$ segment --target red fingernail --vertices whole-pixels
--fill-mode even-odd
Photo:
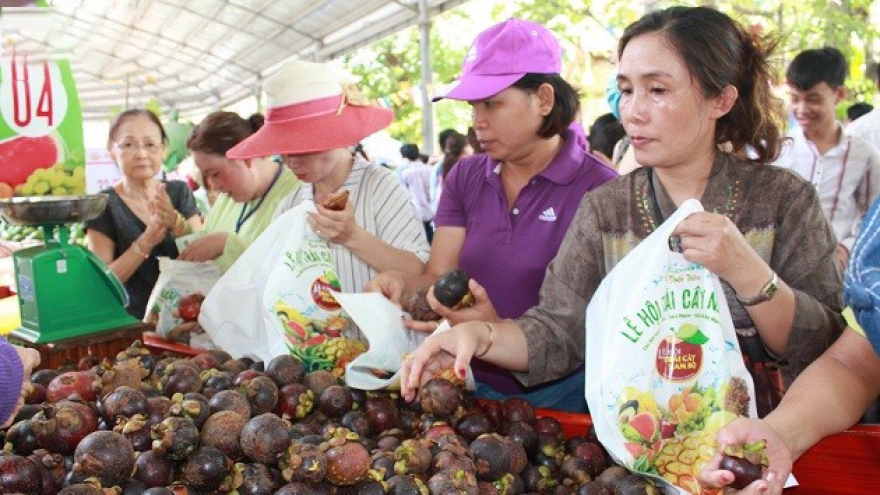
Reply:
[[[466,369],[464,368],[459,368],[458,370],[458,374],[461,379],[464,379],[466,376]]]

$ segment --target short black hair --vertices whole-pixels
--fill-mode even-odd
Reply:
[[[445,147],[445,143],[448,137],[453,134],[457,132],[454,128],[448,128],[441,131],[438,135],[438,141],[441,151]]]
[[[401,156],[409,160],[414,161],[419,159],[420,150],[416,144],[408,143],[403,145],[400,149]]]
[[[618,119],[611,113],[607,113],[598,117],[591,125],[588,131],[588,136],[592,135],[596,133],[604,127],[612,123],[618,122]]]
[[[804,50],[793,59],[786,72],[787,83],[802,91],[809,90],[818,84],[824,82],[833,89],[843,86],[848,73],[846,60],[843,54],[839,49],[829,46],[821,48]]]
[[[851,122],[866,114],[872,111],[874,107],[867,103],[862,102],[858,102],[851,105],[847,108],[847,117]]]
[[[548,115],[544,117],[542,124],[537,133],[541,137],[547,139],[557,135],[561,135],[571,124],[574,120],[580,107],[580,101],[578,93],[573,87],[558,74],[527,73],[511,86],[527,92],[534,92],[543,84],[549,84],[554,88],[555,100],[553,108]]]
[[[614,121],[599,128],[595,132],[591,130],[588,140],[590,145],[590,150],[600,152],[610,159],[612,158],[616,144],[626,135],[623,125],[619,122]]]

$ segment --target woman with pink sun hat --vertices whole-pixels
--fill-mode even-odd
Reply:
[[[284,164],[305,184],[283,199],[276,209],[276,217],[305,201],[314,201],[317,211],[309,215],[308,223],[313,230],[330,244],[334,262],[343,292],[359,292],[374,275],[387,270],[398,270],[411,275],[422,274],[429,250],[425,232],[406,191],[392,172],[351,151],[363,139],[389,126],[394,112],[371,104],[341,72],[330,65],[297,60],[288,64],[267,79],[264,86],[268,109],[263,127],[227,152],[227,158],[242,159],[280,154]],[[335,211],[322,206],[328,197],[344,188],[350,194],[343,211]]]

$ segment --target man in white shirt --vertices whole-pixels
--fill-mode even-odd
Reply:
[[[400,164],[395,169],[395,173],[399,181],[403,182],[403,173],[409,168],[419,162],[419,156],[420,152],[418,146],[411,143],[406,143],[400,149],[400,153],[402,158]]]
[[[788,133],[792,141],[786,144],[781,155],[775,164],[797,172],[817,188],[823,210],[839,240],[838,255],[842,263],[846,263],[862,217],[867,209],[880,192],[880,152],[872,145],[860,137],[844,134],[842,124],[835,119],[836,107],[845,95],[844,83],[847,73],[847,63],[842,53],[834,47],[806,50],[795,56],[786,73],[791,110],[800,127]]]

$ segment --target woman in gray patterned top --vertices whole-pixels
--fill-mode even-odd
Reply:
[[[759,415],[767,414],[778,402],[786,384],[838,338],[844,326],[840,316],[842,281],[835,259],[836,240],[824,218],[815,192],[810,184],[788,171],[766,165],[778,155],[780,144],[778,120],[771,109],[780,107],[771,94],[771,76],[767,56],[772,47],[753,37],[728,16],[710,8],[674,7],[648,14],[627,29],[620,42],[619,86],[622,94],[620,110],[640,168],[586,194],[554,261],[546,271],[539,304],[516,321],[470,322],[428,339],[405,365],[404,395],[412,400],[419,385],[437,369],[452,366],[460,376],[473,356],[514,371],[520,382],[530,386],[558,378],[575,369],[584,360],[585,308],[605,275],[688,198],[699,198],[706,211],[691,215],[675,229],[685,259],[703,265],[722,279],[746,364],[755,379]],[[726,142],[736,150],[751,147],[756,158],[749,163],[719,149]]]

